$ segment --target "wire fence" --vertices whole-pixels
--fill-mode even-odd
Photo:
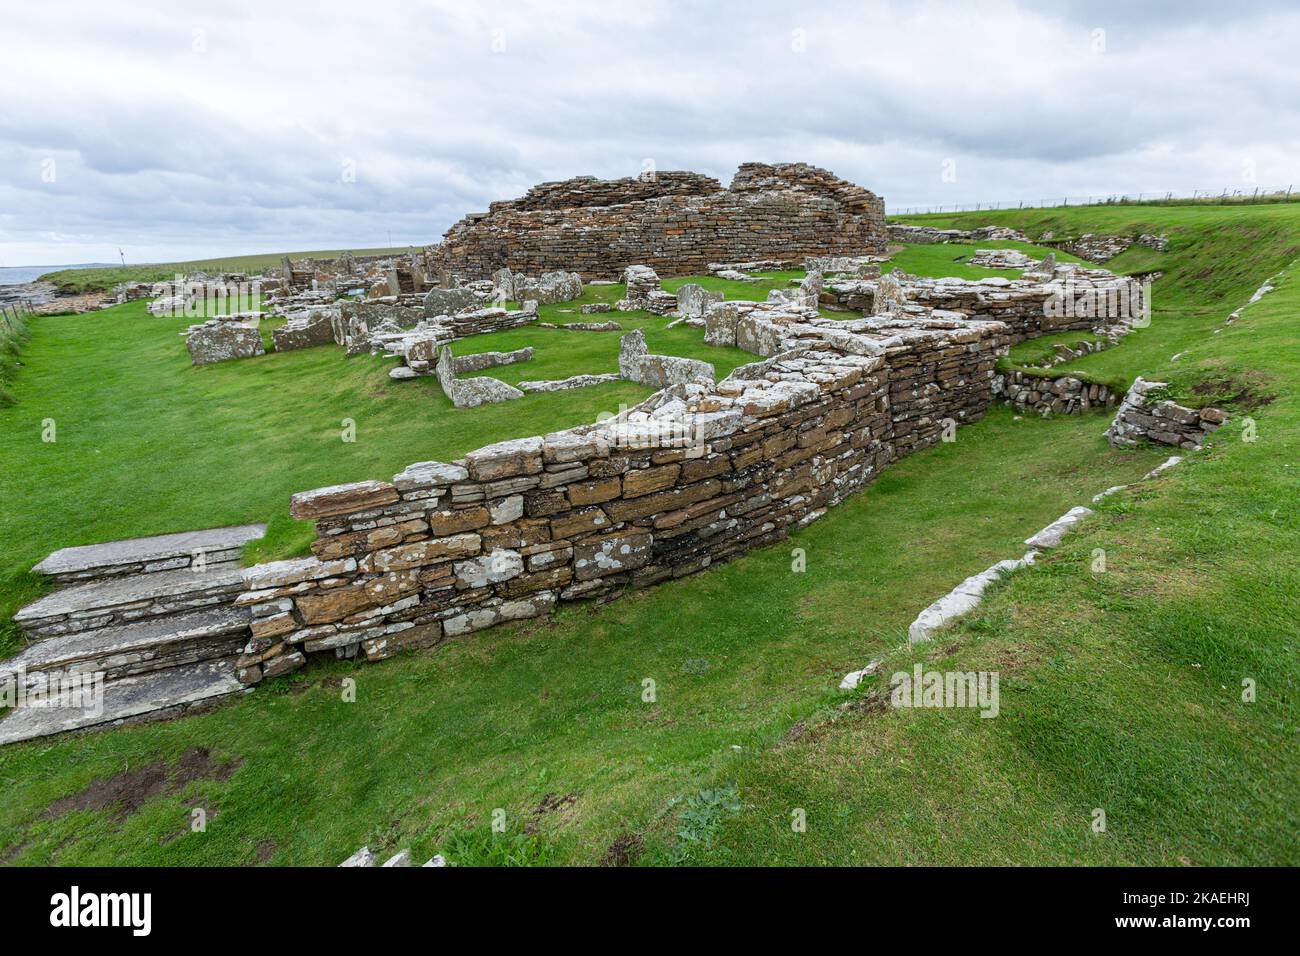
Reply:
[[[929,206],[911,206],[886,210],[889,215],[911,215],[1083,206],[1140,204],[1149,205],[1231,204],[1270,203],[1300,201],[1300,192],[1294,192],[1292,184],[1284,187],[1225,188],[1220,190],[1196,189],[1187,194],[1173,191],[1074,197],[1048,197],[1040,199],[998,202],[979,202],[971,204],[944,204]]]
[[[20,299],[15,302],[7,304],[0,304],[0,318],[8,328],[12,329],[20,325],[24,317],[35,313],[31,305],[26,299]]]

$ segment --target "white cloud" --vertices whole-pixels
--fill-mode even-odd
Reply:
[[[185,13],[177,3],[133,4],[129,16],[108,4],[27,5],[6,13],[7,52],[0,64],[0,264],[114,259],[121,245],[130,262],[297,249],[434,242],[456,218],[549,178],[634,175],[648,157],[661,169],[689,168],[727,179],[742,160],[806,160],[881,192],[891,207],[1240,186],[1249,161],[1263,186],[1299,181],[1300,75],[1292,49],[1300,14],[1286,3],[1188,4],[957,2],[709,5],[642,1],[498,4],[356,2],[283,4],[210,0]],[[954,162],[955,182],[941,177],[945,159]]]

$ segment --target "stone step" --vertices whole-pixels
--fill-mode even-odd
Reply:
[[[233,660],[206,661],[102,683],[98,695],[90,685],[81,696],[67,693],[43,702],[18,707],[0,718],[0,745],[76,730],[170,717],[246,689],[238,681]]]
[[[248,609],[224,605],[178,615],[143,620],[135,623],[54,637],[34,643],[14,657],[0,663],[0,683],[22,677],[30,686],[79,674],[101,672],[106,680],[114,680],[168,667],[239,654],[249,637],[251,614]]]
[[[208,568],[202,573],[190,568],[106,579],[58,590],[18,611],[14,618],[31,640],[121,625],[148,618],[179,614],[205,607],[230,604],[242,589],[242,580],[238,567]]]
[[[191,567],[196,555],[201,555],[208,568],[237,564],[244,545],[263,536],[266,527],[263,523],[170,534],[61,549],[51,554],[35,566],[35,570],[64,585],[76,584],[125,575],[160,572]]]

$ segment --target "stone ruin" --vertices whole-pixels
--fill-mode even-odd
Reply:
[[[1168,238],[1152,234],[1128,235],[1113,235],[1085,233],[1076,238],[1052,242],[1057,248],[1091,262],[1098,263],[1107,262],[1134,245],[1142,245],[1157,251],[1164,251],[1168,245]]]
[[[888,238],[890,242],[911,244],[960,243],[995,240],[1003,240],[1031,242],[1025,234],[1017,230],[999,226],[984,226],[971,230],[941,229],[934,227],[892,223],[888,225]]]
[[[450,463],[419,462],[387,481],[368,480],[294,495],[290,513],[317,524],[311,557],[254,566],[203,583],[204,630],[166,633],[179,647],[155,666],[202,668],[182,683],[183,707],[302,667],[313,653],[377,660],[500,623],[545,614],[560,601],[604,599],[710,567],[777,540],[817,519],[897,459],[939,441],[950,427],[980,419],[999,393],[996,363],[1012,341],[1057,329],[1045,305],[1070,283],[1095,290],[1118,278],[1104,271],[1042,263],[1018,280],[923,280],[898,272],[872,277],[871,252],[817,258],[803,280],[763,301],[718,301],[694,283],[667,294],[651,265],[629,264],[627,300],[704,324],[706,343],[737,346],[760,358],[718,381],[710,363],[650,353],[640,330],[620,340],[619,376],[659,389],[640,404],[596,424],[488,445]],[[456,357],[449,346],[456,338],[536,320],[536,302],[517,312],[485,305],[502,284],[497,279],[328,305],[293,292],[297,331],[314,330],[326,313],[334,340],[349,349],[401,356],[408,375],[435,374],[458,407],[612,380],[612,374],[511,386],[487,376],[458,376],[532,358],[530,350]],[[64,597],[19,614],[24,628],[56,636],[96,609]],[[1135,399],[1112,430],[1121,442],[1146,420],[1178,420],[1171,409]],[[198,585],[188,578],[146,589],[161,596],[160,617]],[[94,598],[136,608],[142,585]],[[825,319],[820,308],[862,308],[861,318]],[[155,686],[159,711],[176,704]],[[1195,428],[1203,434],[1213,417],[1201,413]],[[108,616],[111,627],[125,626],[126,617]]]
[[[642,330],[638,329],[621,336],[618,362],[621,378],[658,388],[695,382],[712,383],[715,379],[715,370],[710,363],[688,358],[649,353]]]
[[[247,358],[266,354],[258,324],[262,313],[255,313],[250,317],[237,314],[212,318],[202,323],[191,326],[185,332],[187,348],[193,365],[198,366],[239,358]]]
[[[1113,447],[1133,447],[1141,440],[1193,450],[1200,450],[1202,441],[1207,435],[1216,430],[1227,420],[1227,413],[1217,408],[1192,409],[1159,397],[1159,391],[1168,387],[1167,383],[1146,381],[1139,376],[1131,386],[1105,435]]]
[[[1087,329],[1110,335],[1124,335],[1141,316],[1146,306],[1144,287],[1130,278],[1104,270],[1069,264],[1056,264],[1051,256],[1017,279],[994,277],[972,280],[949,277],[921,279],[896,270],[873,280],[848,279],[825,282],[820,299],[823,309],[883,313],[923,314],[934,309],[1005,322],[1011,328],[1014,342],[1060,331]],[[1108,314],[1107,304],[1122,305],[1119,314]]]
[[[523,301],[530,300],[543,304],[556,304],[575,300],[583,294],[582,278],[576,272],[555,271],[547,272],[536,278],[530,278],[504,268],[493,274],[494,298],[501,300]]]
[[[239,679],[249,684],[300,665],[312,652],[377,659],[504,622],[543,615],[559,601],[609,596],[703,569],[789,535],[871,480],[894,459],[939,440],[946,423],[978,420],[990,403],[994,362],[1009,340],[1008,329],[999,322],[937,316],[921,321],[868,318],[841,322],[751,303],[740,323],[766,327],[766,334],[742,332],[740,338],[765,342],[776,354],[736,370],[716,386],[701,376],[664,388],[631,410],[594,425],[486,446],[453,463],[416,463],[390,481],[367,481],[294,495],[292,515],[317,522],[312,557],[248,568],[238,606],[252,609],[251,638],[239,662]]]
[[[627,266],[623,273],[623,281],[625,285],[625,296],[615,304],[614,308],[621,312],[644,310],[657,315],[666,315],[677,309],[677,296],[662,290],[660,277],[650,266],[639,264]]]
[[[585,279],[614,278],[629,266],[642,265],[670,276],[704,273],[710,264],[770,259],[800,261],[811,255],[884,253],[887,235],[883,200],[869,191],[810,165],[746,163],[739,168],[727,189],[711,177],[689,172],[659,172],[636,178],[607,181],[584,177],[535,186],[519,199],[492,203],[488,212],[471,214],[450,228],[434,254],[443,279],[453,274],[488,276],[503,268],[532,274],[573,269]]]

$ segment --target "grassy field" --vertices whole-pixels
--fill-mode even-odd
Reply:
[[[1167,450],[1112,451],[1100,436],[1105,417],[1020,418],[1000,408],[947,444],[895,464],[875,483],[785,544],[603,607],[564,607],[552,621],[512,625],[378,665],[333,661],[269,683],[206,716],[0,749],[0,860],[8,863],[335,864],[360,846],[445,853],[454,863],[1013,862],[1298,862],[1296,657],[1296,453],[1300,440],[1293,320],[1299,288],[1292,279],[1217,336],[1209,330],[1275,270],[1300,231],[1300,217],[1238,226],[1263,230],[1249,269],[1230,257],[1231,280],[1204,270],[1216,258],[1198,244],[1237,236],[1237,229],[1172,218],[1209,209],[1124,210],[1175,237],[1156,293],[1170,305],[1108,356],[1115,375],[1149,374],[1148,358],[1182,351],[1180,389],[1211,377],[1247,377],[1279,397],[1256,411],[1260,441],[1244,444],[1230,426],[1192,464],[1117,498],[1056,556],[998,589],[983,612],[927,651],[935,666],[1002,671],[1002,717],[987,721],[965,711],[898,711],[876,706],[874,684],[844,698],[837,681],[875,654],[910,663],[898,647],[914,614],[967,575],[1021,551],[1021,539],[1102,488],[1140,478]],[[321,484],[389,475],[414,459],[454,457],[483,442],[584,421],[649,392],[626,382],[469,411],[452,410],[431,380],[391,383],[385,362],[322,348],[190,370],[177,331],[185,323],[149,318],[136,304],[92,316],[35,320],[11,408],[0,410],[0,491],[24,506],[2,512],[4,613],[39,592],[26,568],[55,546],[247,520],[270,520],[263,556],[297,552],[311,532],[286,518],[288,493]],[[537,346],[534,362],[497,371],[530,378],[609,369],[618,335],[525,329],[476,338],[465,349]],[[647,316],[614,316],[630,327],[644,322],[651,349],[707,359],[724,371],[744,356],[703,346],[698,332]],[[897,265],[918,274],[951,274],[953,247],[906,249]],[[1240,679],[1255,676],[1259,702],[1239,703]],[[43,418],[58,421],[58,444],[38,442]],[[207,809],[207,832],[189,832],[190,808]],[[1094,547],[1108,552],[1107,574],[1089,572]],[[1106,808],[1109,831],[1092,834],[1090,812]],[[339,441],[342,418],[357,421],[357,443]],[[341,700],[341,678],[357,680],[356,702]],[[791,832],[794,809],[807,812],[807,833]],[[545,308],[547,321],[571,321],[564,305]],[[806,549],[807,571],[791,570],[794,547]],[[644,678],[656,681],[656,700],[642,701]],[[496,809],[504,811],[506,833],[489,828]]]
[[[136,265],[57,270],[40,276],[42,280],[52,282],[63,294],[77,294],[110,290],[121,282],[154,282],[172,279],[177,275],[196,271],[257,273],[265,268],[279,266],[284,255],[297,259],[331,259],[342,255],[345,250],[320,250],[303,252],[270,253],[164,263],[148,263]],[[387,255],[399,256],[415,250],[411,247],[396,248],[358,249],[351,250],[356,256]]]

